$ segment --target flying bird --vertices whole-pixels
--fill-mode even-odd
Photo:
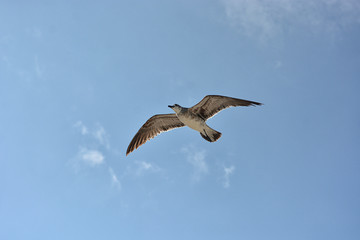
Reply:
[[[262,105],[262,103],[240,99],[217,95],[207,95],[197,104],[190,108],[181,107],[181,106],[177,104],[168,106],[176,113],[174,114],[160,114],[152,116],[139,130],[133,138],[128,147],[125,155],[127,155],[152,138],[163,132],[182,127],[187,126],[199,132],[204,139],[210,142],[215,142],[221,137],[221,133],[209,127],[206,123],[207,120],[212,117],[225,108],[239,106],[249,106]]]

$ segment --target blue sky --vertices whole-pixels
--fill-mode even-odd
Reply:
[[[11,1],[0,1],[0,227],[0,239],[292,239],[359,239],[360,235],[360,109],[357,105],[360,101],[360,3],[355,0],[311,0],[302,2],[286,0],[263,1],[259,0],[124,1]],[[194,130],[183,128],[161,134],[125,158],[125,151],[133,136],[145,121],[154,114],[171,112],[167,105],[177,103],[184,106],[192,106],[208,94],[217,94],[263,102],[261,107],[229,108],[208,121],[208,125],[224,134],[216,143],[208,143]]]

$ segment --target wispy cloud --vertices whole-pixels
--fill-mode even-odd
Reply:
[[[78,129],[81,133],[83,135],[89,135],[93,137],[99,144],[104,146],[108,149],[110,149],[110,145],[109,136],[105,130],[105,129],[101,124],[97,123],[95,128],[93,129],[89,129],[83,122],[79,120],[74,125],[74,127]]]
[[[198,181],[205,175],[209,172],[208,166],[205,160],[206,153],[205,150],[197,150],[192,147],[183,147],[182,150],[186,155],[187,157],[187,161],[192,165],[194,170],[193,175],[193,180]]]
[[[90,142],[79,148],[76,158],[71,159],[71,164],[75,172],[79,172],[84,164],[89,166],[94,167],[102,165],[108,168],[108,173],[111,178],[111,183],[113,187],[119,190],[122,190],[122,185],[117,175],[111,166],[110,161],[105,162],[105,157],[103,152],[107,153],[107,154],[111,153],[110,149],[110,145],[107,133],[102,125],[98,123],[94,128],[88,128],[83,122],[79,120],[72,126],[75,128]],[[153,167],[146,164],[142,167],[148,169]],[[105,145],[105,149],[100,147]],[[98,150],[99,148],[103,151]]]
[[[135,173],[138,176],[140,176],[147,172],[159,172],[161,169],[157,166],[154,164],[144,161],[136,161],[135,163],[137,166]]]
[[[249,36],[255,37],[263,39],[268,39],[287,32],[295,31],[300,28],[310,28],[313,32],[324,31],[334,34],[340,31],[345,27],[351,24],[360,24],[360,2],[357,0],[309,0],[305,1],[283,0],[221,0],[225,8],[226,14],[232,25],[240,28],[242,32]]]
[[[98,123],[96,128],[92,133],[94,137],[100,144],[104,146],[108,149],[110,148],[110,144],[108,139],[108,135],[105,130],[104,127],[99,124]]]
[[[104,163],[104,159],[105,159],[104,155],[99,151],[97,150],[93,150],[85,148],[81,148],[78,153],[79,158],[85,163],[93,167],[101,164]]]
[[[75,127],[80,130],[81,134],[83,135],[87,135],[89,132],[87,128],[82,122],[83,121],[78,121],[74,124],[74,128]]]
[[[232,166],[228,167],[223,167],[224,173],[224,178],[223,187],[225,188],[229,188],[230,186],[230,176],[234,173],[235,169],[235,166]]]
[[[111,167],[109,167],[109,173],[111,177],[112,185],[118,189],[121,190],[121,184],[117,176]]]

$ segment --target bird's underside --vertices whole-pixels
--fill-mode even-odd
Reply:
[[[176,104],[173,106],[168,106],[175,111],[175,114],[160,114],[152,116],[139,130],[133,138],[127,149],[126,155],[127,155],[149,140],[153,138],[162,132],[168,131],[177,128],[188,126],[193,129],[200,132],[201,136],[208,141],[213,142],[220,138],[221,133],[207,126],[206,121],[207,120],[212,117],[225,108],[239,106],[249,106],[262,105],[261,103],[240,99],[217,95],[208,95],[202,99],[199,103],[190,108],[184,108]]]

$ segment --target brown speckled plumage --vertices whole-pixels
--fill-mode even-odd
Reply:
[[[127,155],[149,140],[153,138],[162,132],[185,126],[187,126],[195,130],[200,132],[201,136],[208,141],[212,142],[216,141],[221,137],[221,133],[213,129],[206,125],[206,120],[212,117],[222,110],[229,107],[262,105],[261,103],[240,99],[217,95],[208,95],[201,100],[198,104],[190,108],[184,108],[176,104],[174,106],[170,106],[177,114],[163,114],[155,115],[148,120],[139,130],[134,137],[127,148],[126,155]]]

